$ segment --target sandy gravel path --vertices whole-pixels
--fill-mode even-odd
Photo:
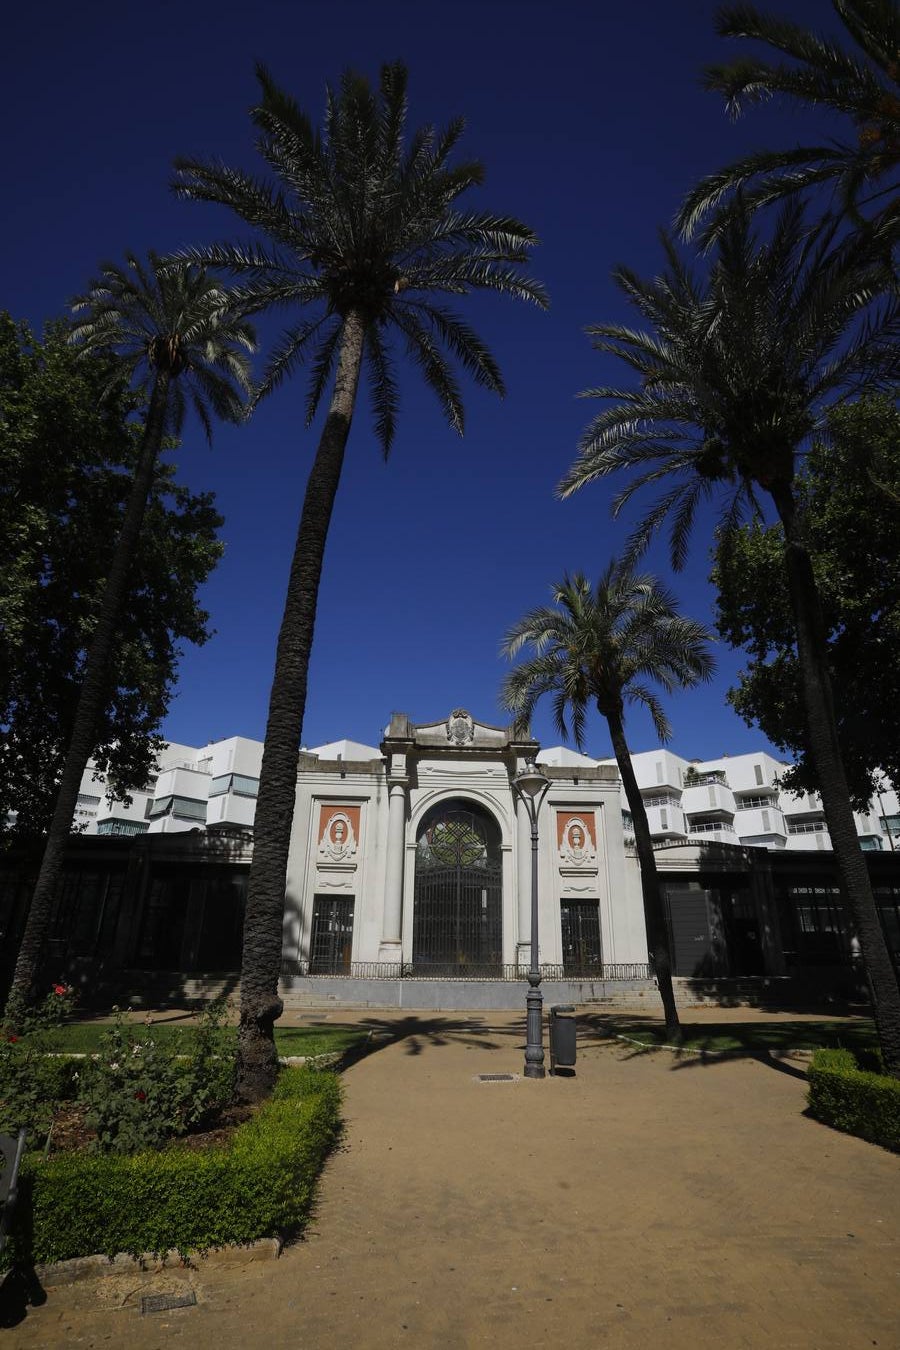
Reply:
[[[347,1126],[344,1143],[328,1165],[312,1230],[275,1263],[91,1282],[56,1291],[1,1341],[15,1347],[111,1346],[140,1350],[179,1344],[228,1350],[254,1347],[380,1350],[400,1346],[466,1350],[470,1347],[592,1350],[596,1347],[843,1350],[900,1348],[900,1158],[805,1119],[803,1067],[741,1058],[711,1063],[585,1037],[575,1078],[481,1083],[478,1074],[522,1072],[522,1030],[514,1018],[423,1016],[386,1020],[395,1038],[345,1073]],[[140,1316],[142,1293],[196,1290],[197,1307]]]

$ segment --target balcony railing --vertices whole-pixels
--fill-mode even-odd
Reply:
[[[351,962],[332,969],[324,969],[317,963],[305,959],[282,962],[281,978],[288,979],[308,976],[365,980],[391,979],[418,980],[457,980],[524,981],[528,973],[527,967],[513,964],[483,965],[415,965],[411,963],[371,962]],[[651,979],[650,966],[646,963],[613,963],[576,966],[557,964],[542,964],[540,968],[543,981],[590,979],[598,981],[629,981]]]
[[[687,771],[684,776],[683,787],[688,788],[715,784],[728,787],[726,772],[717,770],[699,773]]]

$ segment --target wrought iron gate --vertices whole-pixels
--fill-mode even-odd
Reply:
[[[488,815],[453,801],[442,804],[424,821],[417,846],[413,927],[413,967],[416,973],[447,976],[500,974],[502,959],[502,889],[499,830]]]
[[[595,975],[599,978],[602,973],[602,958],[598,906],[596,902],[563,902],[561,904],[561,925],[563,968],[565,975]]]
[[[351,962],[354,912],[354,896],[331,896],[315,895],[314,903],[309,970],[310,974],[338,974],[349,973]]]

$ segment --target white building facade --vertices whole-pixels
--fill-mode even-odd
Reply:
[[[341,741],[301,755],[287,883],[284,948],[286,969],[316,974],[390,966],[419,974],[484,976],[525,969],[530,961],[531,883],[531,826],[512,782],[540,749],[534,741],[516,739],[509,730],[478,722],[461,708],[442,721],[417,725],[395,713],[379,749]],[[625,849],[616,769],[593,763],[574,767],[541,762],[550,785],[540,811],[538,864],[540,964],[586,973],[615,965],[646,965],[647,951],[637,872]]]
[[[531,963],[531,823],[513,782],[534,757],[549,783],[538,817],[538,964],[566,1001],[596,993],[598,980],[642,980],[649,974],[640,878],[617,766],[561,747],[547,749],[457,709],[444,719],[421,724],[395,713],[378,747],[344,740],[300,752],[286,885],[282,955],[285,990],[305,991],[337,979],[333,996],[347,998],[349,976],[362,1003],[462,1007],[464,1002],[427,1003],[428,998],[471,1000],[486,983],[519,979]],[[712,979],[803,974],[829,987],[852,982],[852,918],[844,906],[820,800],[783,793],[779,780],[786,766],[763,752],[693,762],[662,749],[632,756],[648,815],[677,976]],[[201,747],[166,746],[154,780],[133,793],[131,805],[109,800],[105,783],[88,770],[75,824],[83,833],[56,928],[69,957],[110,960],[126,971],[237,970],[262,743],[234,737]],[[896,792],[888,784],[857,822],[891,949],[900,963],[900,881],[892,852],[900,822]],[[24,860],[0,902],[13,926],[28,888]],[[133,836],[106,841],[89,836]]]
[[[789,766],[762,752],[703,760],[688,760],[662,749],[632,755],[632,761],[654,840],[667,843],[694,841],[759,847],[771,850],[830,851],[832,846],[820,797],[816,794],[793,795],[781,789],[780,780]],[[863,850],[891,851],[900,840],[900,812],[897,794],[887,780],[865,813],[854,813],[857,833]],[[622,807],[628,827],[628,805],[622,793]]]

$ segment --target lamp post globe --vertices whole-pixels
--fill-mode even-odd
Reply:
[[[526,997],[527,1026],[524,1077],[545,1078],[543,1040],[542,994],[540,990],[541,978],[539,959],[538,890],[538,812],[551,782],[540,770],[534,761],[529,761],[524,768],[511,782],[524,806],[531,826],[531,920],[530,965],[527,978],[529,987]]]

